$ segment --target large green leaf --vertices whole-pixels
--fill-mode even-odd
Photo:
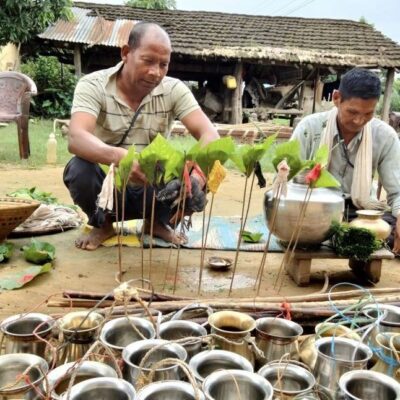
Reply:
[[[6,261],[7,260],[11,258],[13,252],[14,246],[13,244],[8,242],[3,242],[5,243],[0,243],[0,262]]]
[[[265,139],[262,143],[254,145],[250,145],[248,149],[246,146],[242,156],[243,158],[243,162],[245,169],[245,173],[248,178],[253,171],[256,163],[261,159],[274,142],[276,138],[277,134],[275,134]]]
[[[21,271],[16,272],[11,275],[4,278],[0,279],[0,289],[5,290],[10,290],[17,289],[24,286],[26,284],[31,281],[37,276],[44,273],[50,272],[52,267],[52,263],[47,263],[41,266],[30,266],[26,268]]]
[[[120,160],[117,170],[117,175],[120,179],[116,180],[117,188],[120,189],[122,188],[117,184],[121,184],[125,186],[128,183],[129,177],[132,167],[133,162],[138,159],[139,155],[135,150],[135,146],[133,145],[128,149],[128,153]]]
[[[340,184],[338,180],[329,172],[325,169],[322,169],[321,172],[320,176],[317,180],[313,186],[317,188],[328,187],[340,187]]]
[[[280,162],[285,159],[290,168],[290,172],[288,178],[289,180],[295,176],[306,164],[301,158],[301,146],[299,141],[295,140],[291,140],[280,144],[276,146],[275,150],[275,154],[273,157],[272,162],[276,171],[277,171],[277,167]]]
[[[55,247],[49,243],[45,242],[37,241],[39,240],[32,239],[30,245],[22,248],[24,256],[27,261],[32,262],[36,264],[43,264],[53,260],[55,257]]]
[[[322,167],[325,167],[327,165],[329,157],[329,149],[327,145],[320,146],[317,150],[313,159],[314,162],[321,164]]]

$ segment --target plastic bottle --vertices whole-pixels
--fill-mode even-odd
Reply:
[[[50,164],[56,164],[57,160],[57,141],[54,133],[52,131],[49,136],[49,138],[47,142],[47,163]]]

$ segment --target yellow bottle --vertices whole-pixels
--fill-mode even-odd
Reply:
[[[49,136],[49,138],[47,142],[47,163],[50,164],[56,164],[57,160],[57,141],[54,133],[52,131]]]

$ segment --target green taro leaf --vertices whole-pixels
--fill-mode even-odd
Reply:
[[[7,290],[11,290],[20,288],[31,281],[37,276],[44,273],[50,272],[52,267],[52,263],[47,263],[41,266],[31,266],[15,273],[0,280],[0,289]]]
[[[316,152],[314,157],[313,160],[317,165],[317,163],[321,164],[322,167],[325,167],[327,165],[329,157],[329,149],[327,145],[322,145],[324,146],[319,147]]]
[[[258,243],[263,235],[263,233],[258,232],[242,231],[242,232],[241,236],[244,241],[244,242],[253,243]]]
[[[292,179],[299,171],[303,169],[306,164],[301,158],[301,149],[300,142],[296,140],[291,140],[280,144],[276,146],[275,150],[275,154],[273,158],[272,162],[276,171],[277,171],[277,167],[280,162],[285,159],[290,168],[288,179]]]
[[[329,187],[340,187],[340,183],[339,182],[331,173],[324,169],[322,169],[320,176],[316,182],[315,181],[314,187],[318,188]]]
[[[55,247],[49,243],[39,241],[32,238],[30,246],[24,246],[22,249],[26,260],[35,264],[43,264],[52,261],[55,257]]]
[[[262,143],[254,145],[246,146],[244,151],[242,155],[243,159],[243,164],[245,168],[245,173],[248,178],[253,171],[255,166],[256,162],[260,161],[261,159],[274,142],[276,138],[277,134],[274,134],[263,141]]]
[[[6,242],[4,243],[0,243],[0,262],[6,261],[12,257],[14,246],[12,243]]]
[[[128,153],[120,160],[119,165],[117,169],[117,174],[115,175],[119,177],[118,181],[116,178],[116,181],[117,187],[120,191],[121,187],[122,189],[121,184],[125,186],[127,184],[132,167],[133,162],[138,159],[139,155],[135,150],[135,146],[133,145],[128,149]]]

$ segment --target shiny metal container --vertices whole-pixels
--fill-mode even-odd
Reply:
[[[82,358],[89,349],[90,347],[98,337],[101,326],[104,321],[104,317],[100,314],[95,312],[81,311],[68,313],[57,321],[60,333],[59,335],[60,347],[58,353],[57,365],[61,365],[68,362],[72,362]]]
[[[253,364],[254,364],[254,356],[248,344],[248,340],[251,336],[250,334],[254,329],[256,324],[254,319],[247,314],[234,311],[218,311],[209,316],[208,321],[212,331],[210,332],[222,337],[222,339],[216,338],[214,341],[215,345],[220,349],[234,352],[243,356]],[[227,342],[224,338],[229,340]]]
[[[126,378],[131,384],[135,385],[141,373],[148,376],[151,371],[151,367],[156,363],[167,358],[174,358],[185,362],[187,358],[187,352],[181,345],[163,340],[159,339],[151,339],[134,342],[125,347],[122,353],[122,358],[126,364],[127,372]],[[180,371],[178,366],[173,365],[171,366],[165,366],[157,369],[154,376],[154,381],[169,380],[180,380]],[[140,368],[140,364],[148,352],[159,345],[163,345],[151,353],[144,363],[143,368]]]
[[[400,384],[392,378],[378,372],[361,370],[355,370],[344,373],[340,378],[339,381],[340,394],[336,398],[348,400],[400,400]]]
[[[238,354],[229,351],[221,350],[206,350],[196,355],[190,360],[189,365],[196,379],[201,384],[207,376],[218,370],[228,370],[232,369],[253,372],[253,366],[246,358]]]
[[[0,355],[0,400],[18,400],[22,399],[29,400],[37,399],[36,389],[39,393],[43,393],[43,381],[48,369],[48,364],[44,359],[36,355],[30,354],[14,354]],[[26,373],[31,383],[30,385],[20,375]]]
[[[297,323],[282,318],[266,317],[256,320],[256,343],[259,349],[263,351],[265,359],[265,362],[268,362],[280,359],[284,354],[289,353],[291,359],[299,359],[297,341],[299,336],[302,335],[303,331],[302,327]]]
[[[195,391],[192,385],[188,383],[175,380],[169,380],[171,381],[155,382],[150,384],[144,387],[138,391],[136,400],[203,400],[205,399],[204,395],[199,388],[197,392],[198,398],[196,399]]]
[[[133,386],[128,382],[124,380],[116,378],[106,378],[94,378],[79,383],[73,386],[69,395],[69,400],[136,400],[136,392]],[[62,400],[67,400],[67,394],[63,394]]]
[[[372,352],[369,347],[362,343],[351,339],[331,337],[327,337],[316,340],[315,344],[317,351],[317,358],[313,372],[317,383],[328,390],[332,393],[336,393],[340,376],[344,373],[353,370],[366,368],[368,360],[372,358]]]
[[[0,326],[0,330],[3,336],[2,340],[4,348],[4,354],[15,353],[26,353],[38,355],[40,357],[46,358],[46,343],[39,338],[47,339],[51,335],[55,320],[46,314],[36,313],[29,313],[15,315],[3,320]]]
[[[313,374],[306,369],[296,364],[276,361],[264,365],[258,372],[259,375],[263,376],[266,380],[272,384],[275,395],[278,399],[285,400],[290,400],[296,398],[296,396],[306,395],[313,391],[316,382]]]
[[[311,196],[306,209],[299,238],[298,245],[303,246],[319,244],[328,239],[330,228],[332,221],[342,221],[344,210],[344,200],[339,190],[327,188],[316,188],[311,191]],[[264,210],[267,226],[276,237],[285,242],[289,242],[298,223],[300,211],[304,202],[307,189],[307,185],[299,183],[289,182],[287,186],[287,197],[281,196],[275,218],[274,226],[272,228],[272,221],[274,213],[274,209],[278,203],[277,198],[273,197],[272,191],[265,192],[264,201]]]
[[[211,373],[204,381],[202,387],[207,400],[231,400],[235,399],[258,400],[272,400],[273,396],[273,389],[271,384],[264,378],[258,374],[239,370],[222,370]]]
[[[377,352],[377,361],[373,367],[372,370],[383,373],[394,378],[400,383],[400,377],[398,373],[400,366],[400,338],[399,334],[391,332],[385,333],[379,333],[375,338],[378,347]]]
[[[191,341],[187,343],[179,343],[184,347],[188,354],[188,361],[197,353],[201,352],[202,348],[202,340],[201,338],[207,335],[206,329],[201,325],[191,321],[183,320],[174,320],[160,324],[160,330],[159,335],[161,339],[173,341],[190,337],[194,337],[198,338]]]
[[[47,392],[50,393],[53,400],[59,400],[64,392],[68,389],[72,375],[77,370],[76,376],[73,384],[75,385],[85,380],[100,377],[104,377],[117,378],[117,374],[115,370],[109,366],[99,362],[91,361],[85,361],[80,364],[73,362],[62,365],[49,372],[47,379],[47,386],[48,384]]]
[[[374,341],[376,335],[379,331],[384,332],[391,332],[400,333],[400,307],[388,304],[381,304],[370,304],[362,308],[363,314],[373,322],[380,318],[379,328],[375,327],[371,333],[370,338]]]

